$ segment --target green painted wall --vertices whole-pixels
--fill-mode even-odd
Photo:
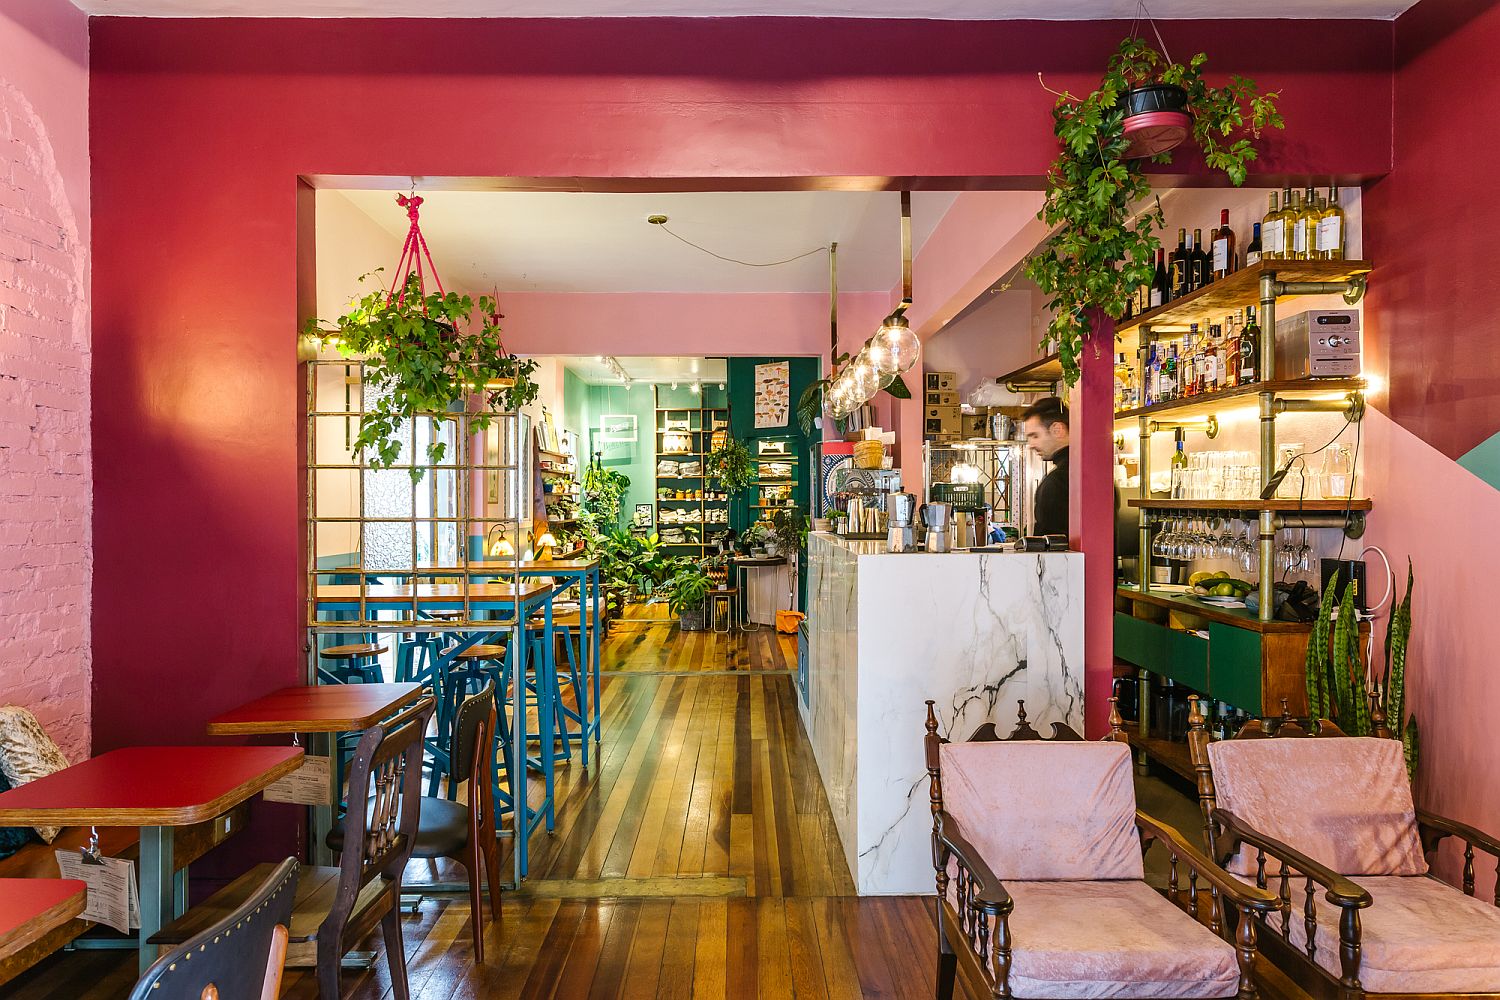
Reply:
[[[622,386],[592,385],[588,387],[587,418],[590,459],[595,451],[602,451],[602,464],[629,477],[630,483],[622,502],[622,523],[628,523],[636,504],[652,504],[654,493],[654,456],[653,435],[654,407],[650,387],[638,385],[628,389]],[[606,415],[630,414],[636,417],[636,442],[632,444],[619,443],[606,445],[598,440],[601,416]]]
[[[731,410],[731,428],[735,437],[746,443],[753,455],[756,451],[756,440],[763,437],[791,437],[793,441],[792,452],[798,457],[797,482],[792,492],[797,504],[806,513],[809,509],[810,488],[817,471],[809,468],[809,441],[798,426],[795,414],[796,403],[807,386],[819,379],[820,362],[818,358],[760,358],[729,358],[727,387]],[[789,360],[790,401],[792,410],[786,427],[754,428],[754,389],[755,365]],[[752,508],[754,490],[751,497],[739,499],[733,505],[731,519],[737,530],[743,532],[761,511]]]

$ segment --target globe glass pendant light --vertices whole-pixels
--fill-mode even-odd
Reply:
[[[898,362],[896,357],[879,338],[875,337],[868,341],[861,355],[866,357],[883,376],[887,376],[886,384],[893,380],[898,371]]]
[[[850,366],[847,373],[850,394],[856,406],[862,404],[872,398],[880,389],[880,374],[873,365],[860,359]]]
[[[849,395],[846,383],[841,374],[834,379],[828,390],[827,397],[827,407],[830,416],[837,420],[843,419],[850,412]]]
[[[888,354],[894,362],[895,370],[903,374],[915,366],[920,358],[921,344],[904,315],[892,314],[884,322],[873,339],[872,344],[878,354]]]

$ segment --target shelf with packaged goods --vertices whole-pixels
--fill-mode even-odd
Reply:
[[[1224,500],[1218,499],[1150,499],[1128,498],[1128,507],[1149,510],[1257,513],[1263,511],[1290,513],[1302,512],[1313,513],[1341,513],[1345,511],[1367,512],[1373,509],[1373,500],[1369,499],[1249,499]]]
[[[1115,332],[1118,337],[1141,326],[1185,328],[1205,317],[1247,307],[1259,307],[1261,303],[1261,277],[1270,274],[1279,283],[1326,282],[1346,282],[1353,278],[1362,278],[1373,270],[1373,263],[1362,260],[1294,260],[1268,259],[1247,267],[1163,305],[1117,324]],[[1311,293],[1287,291],[1276,293],[1279,298]]]
[[[1213,416],[1230,408],[1256,406],[1260,393],[1270,393],[1281,399],[1314,400],[1318,399],[1339,400],[1354,392],[1363,392],[1367,385],[1363,378],[1333,378],[1284,381],[1261,381],[1213,392],[1116,412],[1116,422],[1170,414],[1174,418]]]

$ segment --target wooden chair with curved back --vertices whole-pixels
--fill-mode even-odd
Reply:
[[[1066,725],[1054,722],[1049,740],[1028,725],[1022,702],[1019,723],[1009,737],[1000,739],[992,723],[980,727],[967,742],[952,743],[940,737],[933,702],[929,701],[924,740],[934,822],[932,844],[939,907],[937,998],[950,1000],[959,975],[972,995],[992,997],[1193,998],[1255,997],[1256,914],[1274,909],[1275,896],[1231,879],[1172,828],[1136,810],[1130,753],[1118,713],[1111,708],[1111,733],[1101,742],[1088,742]],[[1169,854],[1170,874],[1165,895],[1145,883],[1143,854],[1156,841]]]
[[[397,1000],[409,1000],[399,907],[403,874],[417,841],[423,760],[423,737],[435,708],[430,695],[361,735],[350,768],[349,801],[368,801],[369,809],[350,809],[344,816],[346,842],[337,867],[303,867],[290,924],[287,965],[316,968],[320,996],[327,1000],[339,998],[342,958],[379,925],[382,930],[393,992]],[[250,871],[153,936],[153,943],[180,944],[240,905],[265,879],[270,866],[262,865]]]
[[[256,891],[238,907],[185,942],[165,952],[136,983],[129,1000],[274,1000],[278,995],[285,961],[299,865],[290,857],[274,867]]]
[[[1500,839],[1415,806],[1400,740],[1391,739],[1378,712],[1373,718],[1376,737],[1350,737],[1329,720],[1297,720],[1284,709],[1280,719],[1250,721],[1228,740],[1212,740],[1196,697],[1190,699],[1189,744],[1212,855],[1222,867],[1259,887],[1275,889],[1277,908],[1262,919],[1261,939],[1267,957],[1312,997],[1351,1000],[1367,997],[1500,997],[1500,878],[1492,906],[1475,899],[1475,851],[1500,859]],[[1441,842],[1450,837],[1462,842],[1462,891],[1431,876],[1428,861]]]

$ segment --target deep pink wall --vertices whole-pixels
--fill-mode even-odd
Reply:
[[[295,359],[297,174],[445,175],[616,178],[718,178],[724,187],[772,184],[793,176],[1002,178],[1034,186],[1054,153],[1047,96],[1036,80],[1043,70],[1051,87],[1087,88],[1128,24],[767,19],[490,21],[154,20],[111,18],[92,21],[91,110],[97,268],[94,308],[96,475],[95,746],[200,738],[205,717],[301,675],[299,412]],[[1213,52],[1218,66],[1275,80],[1293,128],[1265,157],[1267,171],[1374,174],[1389,167],[1389,23],[1311,22],[1289,35],[1281,22],[1207,21],[1164,24],[1169,45]]]
[[[0,209],[0,704],[17,704],[32,710],[71,761],[88,756],[90,731],[90,499],[88,285],[89,210],[87,21],[67,0],[0,0]]]
[[[1489,622],[1494,606],[1480,580],[1500,559],[1500,492],[1453,460],[1500,430],[1500,346],[1494,334],[1500,275],[1491,262],[1500,213],[1485,157],[1489,140],[1475,130],[1474,110],[1500,104],[1500,6],[1490,0],[1424,0],[1396,21],[1394,165],[1390,175],[1367,187],[1363,197],[1365,254],[1376,264],[1365,305],[1367,368],[1386,383],[1364,425],[1369,492],[1376,502],[1366,541],[1388,551],[1403,587],[1408,556],[1417,578],[1408,666],[1409,702],[1422,728],[1418,802],[1488,830],[1500,830],[1500,803],[1492,790],[1496,759],[1491,707],[1500,695]],[[1480,894],[1488,894],[1494,866],[1479,865]],[[1454,853],[1448,852],[1450,874],[1457,870]]]

